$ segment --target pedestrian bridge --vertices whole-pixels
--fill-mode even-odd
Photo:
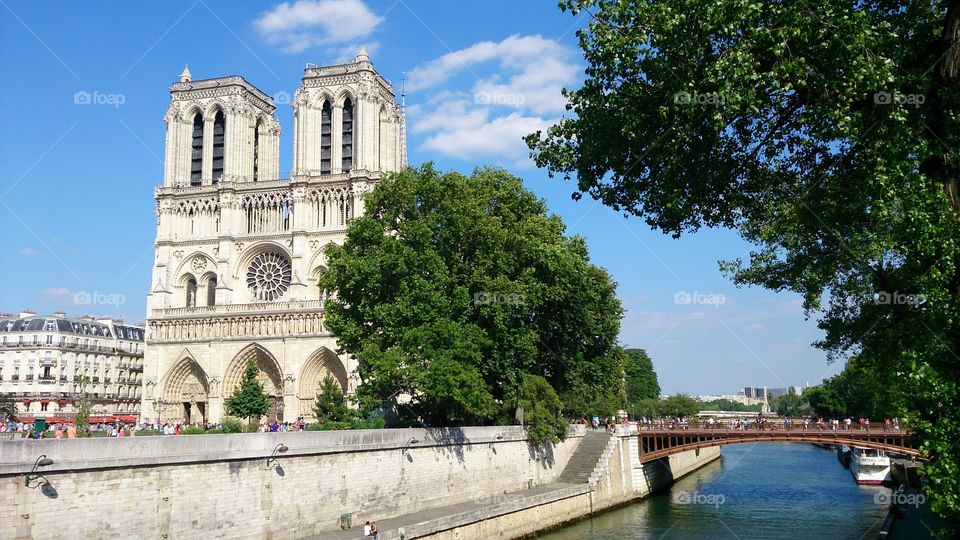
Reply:
[[[854,446],[882,450],[920,459],[919,442],[907,431],[895,431],[848,429],[842,429],[835,431],[829,429],[768,427],[763,429],[732,429],[724,427],[710,428],[705,427],[685,429],[647,428],[643,425],[638,432],[639,442],[640,462],[644,463],[657,460],[677,453],[709,447],[733,444],[761,442],[787,442],[812,443]]]

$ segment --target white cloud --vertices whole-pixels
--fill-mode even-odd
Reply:
[[[463,159],[471,159],[479,157],[495,158],[518,166],[524,165],[529,151],[521,138],[530,133],[549,126],[550,122],[537,117],[528,117],[517,113],[486,120],[486,114],[479,114],[475,111],[465,112],[458,117],[455,107],[447,110],[453,114],[446,115],[442,112],[434,113],[427,121],[428,125],[444,126],[441,131],[427,138],[421,148]]]
[[[55,288],[47,288],[40,292],[44,301],[53,302],[59,304],[66,304],[71,305],[75,304],[74,299],[75,297],[73,292],[66,288],[59,287]]]
[[[383,19],[372,12],[362,0],[298,0],[293,3],[283,2],[272,9],[263,13],[253,23],[256,30],[267,42],[280,47],[284,52],[293,53],[301,52],[312,46],[329,46],[356,41],[372,32]]]
[[[19,254],[26,257],[36,257],[42,255],[42,253],[29,247],[26,247],[19,250]]]
[[[419,66],[410,72],[406,90],[413,92],[437,87],[464,73],[471,74],[474,80],[468,89],[439,91],[428,98],[425,104],[412,106],[407,110],[411,120],[411,132],[428,135],[419,148],[463,159],[492,158],[518,166],[531,166],[527,147],[521,137],[535,131],[545,129],[556,122],[564,110],[566,102],[560,91],[578,82],[580,70],[573,50],[558,42],[538,35],[526,36],[513,35],[499,42],[485,41],[447,54]],[[495,64],[496,72],[484,78],[477,75],[481,64]]]

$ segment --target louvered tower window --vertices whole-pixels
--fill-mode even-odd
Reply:
[[[354,109],[351,101],[348,97],[344,103],[343,111],[342,130],[342,172],[347,172],[352,169],[353,159],[353,123]]]
[[[253,181],[259,181],[259,176],[258,162],[259,160],[259,145],[261,125],[261,122],[258,118],[255,128],[253,139]]]
[[[194,118],[192,130],[191,147],[191,170],[190,183],[193,187],[201,185],[202,173],[203,141],[203,119],[201,114],[197,113]]]
[[[330,174],[331,170],[331,120],[332,116],[329,102],[324,102],[321,112],[321,174]]]
[[[213,145],[212,182],[217,183],[222,179],[224,168],[224,162],[225,122],[225,118],[222,112],[218,111],[214,120]]]

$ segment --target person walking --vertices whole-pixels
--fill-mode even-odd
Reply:
[[[76,439],[77,437],[77,433],[75,425],[76,424],[70,423],[67,429],[67,438],[70,439]]]

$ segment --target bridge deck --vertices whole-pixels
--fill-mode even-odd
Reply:
[[[732,444],[759,442],[799,442],[852,445],[892,452],[914,457],[921,455],[908,431],[885,431],[881,429],[865,430],[853,429],[847,430],[813,429],[798,427],[769,426],[763,429],[731,429],[726,427],[683,429],[655,428],[648,429],[642,425],[638,432],[640,443],[640,461],[645,462],[657,460],[680,452],[702,448]]]

